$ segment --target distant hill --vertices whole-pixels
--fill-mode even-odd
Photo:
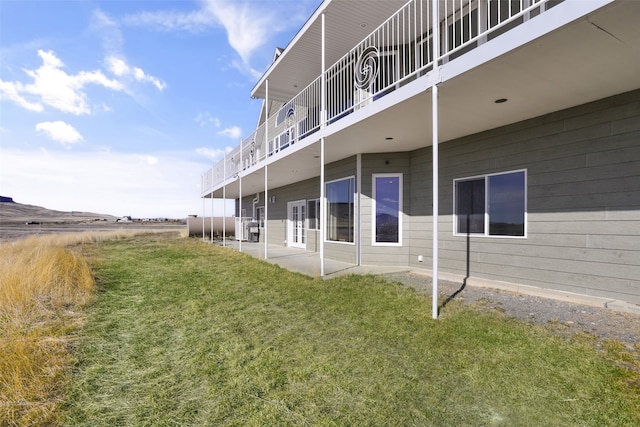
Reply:
[[[68,212],[52,210],[42,207],[17,203],[10,197],[0,196],[0,222],[5,223],[42,222],[80,222],[102,220],[115,220],[116,216],[87,212],[80,212],[74,211]]]

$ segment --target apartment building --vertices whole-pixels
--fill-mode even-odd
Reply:
[[[324,0],[286,48],[277,50],[274,61],[249,94],[264,101],[256,130],[202,176],[202,197],[236,199],[236,238],[246,240],[259,234],[259,245],[279,245],[318,253],[321,275],[325,259],[339,259],[355,265],[399,265],[445,277],[506,282],[640,303],[640,24],[640,2],[620,0]]]

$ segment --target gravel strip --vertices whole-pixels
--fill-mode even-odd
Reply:
[[[482,309],[504,312],[507,316],[519,319],[529,324],[551,326],[553,331],[565,335],[586,332],[602,340],[612,339],[619,341],[640,360],[640,315],[562,301],[489,288],[469,286],[463,286],[459,283],[439,280],[439,295],[446,297],[447,301],[453,299],[474,305]],[[431,295],[432,291],[432,282],[430,277],[411,273],[395,273],[383,275],[387,280],[400,283],[417,291]],[[440,309],[441,313],[446,311],[446,302]]]

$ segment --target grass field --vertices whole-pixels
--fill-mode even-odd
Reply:
[[[60,423],[60,403],[69,378],[68,374],[78,333],[84,322],[83,306],[95,295],[95,285],[90,265],[79,245],[133,236],[135,232],[116,230],[111,232],[93,233],[73,233],[32,237],[0,244],[0,426],[29,426],[56,425]]]
[[[65,426],[282,425],[563,426],[636,426],[640,424],[640,383],[637,372],[625,370],[617,363],[627,357],[618,350],[603,354],[596,351],[593,341],[584,337],[570,341],[495,313],[485,313],[454,301],[447,305],[439,321],[432,320],[430,302],[422,295],[371,276],[351,276],[325,281],[295,274],[241,254],[193,240],[156,235],[99,243],[92,265],[99,289],[97,298],[87,309],[87,320],[76,352],[72,380],[66,384],[66,399],[61,416]]]

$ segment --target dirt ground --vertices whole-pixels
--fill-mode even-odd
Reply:
[[[443,281],[439,281],[438,289],[441,296],[476,305],[480,309],[504,312],[507,316],[519,319],[530,324],[547,326],[552,331],[566,336],[578,333],[588,333],[601,340],[613,339],[622,342],[628,350],[640,361],[640,314],[617,311],[612,309],[575,304],[557,300],[480,287],[468,286],[462,288],[462,284]],[[409,273],[384,275],[388,280],[401,283],[418,291],[432,294],[432,283],[430,277]],[[446,302],[439,312],[446,312]]]

